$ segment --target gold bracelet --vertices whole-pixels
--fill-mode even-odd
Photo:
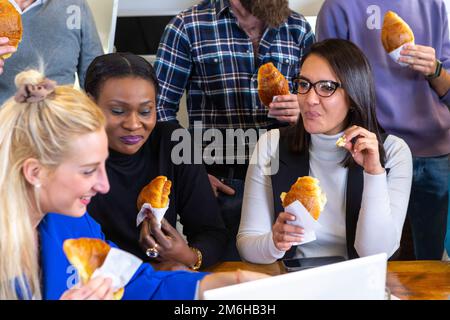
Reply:
[[[194,265],[190,267],[191,269],[196,271],[196,270],[200,269],[200,268],[202,264],[202,255],[201,251],[196,248],[192,247],[189,248],[192,250],[195,254],[196,252],[197,257],[197,261]]]

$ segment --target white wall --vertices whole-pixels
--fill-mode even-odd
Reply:
[[[157,15],[170,15],[178,13],[179,11],[199,2],[201,0],[119,0],[119,16],[134,16]],[[306,16],[316,16],[324,0],[289,0],[291,9],[301,13]],[[450,0],[444,0],[448,9],[450,9]]]
[[[158,15],[169,15],[176,14],[180,11],[193,5],[200,2],[200,0],[119,0],[119,16],[135,16]],[[319,9],[324,0],[289,0],[292,9],[305,15],[317,15]]]

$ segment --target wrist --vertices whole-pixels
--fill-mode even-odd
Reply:
[[[200,250],[194,247],[189,247],[194,256],[195,256],[194,263],[189,264],[189,266],[192,270],[196,271],[197,270],[202,266],[202,254]]]
[[[442,69],[442,62],[440,60],[436,59],[436,65],[434,73],[430,74],[424,77],[428,80],[432,80],[437,78],[441,75]]]
[[[363,169],[368,174],[373,175],[377,175],[381,174],[385,172],[385,169],[380,165],[372,168]]]

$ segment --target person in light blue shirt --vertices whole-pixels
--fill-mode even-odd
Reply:
[[[103,113],[85,94],[68,86],[59,86],[35,70],[19,73],[15,80],[18,87],[17,94],[0,108],[0,229],[0,256],[9,258],[0,259],[0,299],[73,299],[113,299],[112,280],[106,277],[96,277],[83,284],[79,285],[75,269],[71,267],[63,251],[63,244],[66,239],[85,237],[104,240],[101,228],[85,211],[93,195],[109,192],[109,184],[105,168],[105,162],[108,155],[107,138]],[[148,264],[142,264],[125,287],[124,299],[193,299],[197,296],[201,298],[204,290],[260,277],[259,274],[235,272],[209,274],[183,271],[171,272],[156,271]]]
[[[103,54],[103,49],[90,8],[85,0],[6,0],[16,7],[22,18],[23,32],[22,40],[14,54],[6,60],[0,59],[0,105],[15,93],[14,77],[20,72],[27,69],[37,69],[43,72],[50,78],[61,84],[67,84],[74,85],[76,73],[82,87],[87,67],[95,57]],[[9,39],[0,37],[0,54],[13,51],[9,45]]]

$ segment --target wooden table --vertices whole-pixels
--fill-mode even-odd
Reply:
[[[387,286],[390,290],[392,294],[403,300],[417,299],[426,300],[450,300],[450,262],[436,261],[397,261],[388,263]],[[277,275],[286,273],[280,262],[266,265],[261,265],[244,262],[223,262],[212,267],[206,270],[211,272],[232,271],[239,269],[265,273],[271,275]]]

